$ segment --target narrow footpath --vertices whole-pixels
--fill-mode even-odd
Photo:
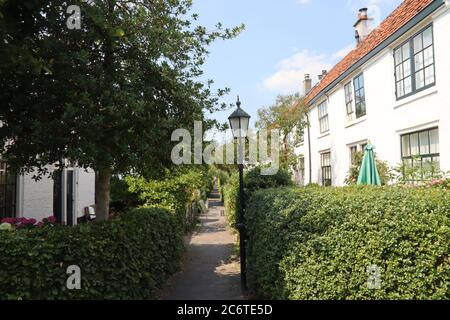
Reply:
[[[220,196],[216,189],[208,198],[209,208],[207,213],[200,216],[200,221],[201,225],[186,242],[187,246],[187,251],[184,259],[183,270],[172,278],[167,286],[161,294],[161,299],[168,300],[226,300],[243,299],[240,288],[240,267],[239,262],[235,259],[231,259],[232,251],[236,238],[227,228],[226,218],[223,214],[224,210],[223,204],[220,200]]]

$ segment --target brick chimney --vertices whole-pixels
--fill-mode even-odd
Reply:
[[[319,81],[321,81],[327,74],[327,70],[322,70],[322,73],[319,75],[318,76]]]
[[[368,10],[367,8],[363,8],[359,10],[358,15],[358,21],[354,24],[355,32],[355,37],[357,44],[359,44],[365,40],[372,30],[372,21],[373,19],[368,17]]]
[[[312,85],[312,79],[310,78],[310,74],[305,74],[304,77],[303,83],[304,93],[305,95],[309,93],[311,91]]]

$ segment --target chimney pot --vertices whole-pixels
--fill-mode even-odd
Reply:
[[[354,24],[355,32],[355,37],[357,44],[358,44],[365,40],[372,30],[371,21],[372,19],[368,17],[368,9],[366,8],[361,8],[358,13],[358,21]]]
[[[361,19],[367,19],[368,17],[368,12],[367,14],[368,9],[366,8],[361,8],[359,11],[358,18]]]

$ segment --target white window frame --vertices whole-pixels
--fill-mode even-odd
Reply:
[[[329,125],[329,118],[327,100],[325,100],[319,104],[317,108],[318,109],[319,129],[321,134],[323,134],[329,131],[330,130]]]

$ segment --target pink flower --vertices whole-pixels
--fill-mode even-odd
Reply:
[[[0,222],[1,223],[5,223],[14,224],[16,223],[16,219],[14,218],[3,218]]]
[[[51,216],[47,218],[47,221],[50,223],[55,223],[56,222],[56,218],[53,216]]]

